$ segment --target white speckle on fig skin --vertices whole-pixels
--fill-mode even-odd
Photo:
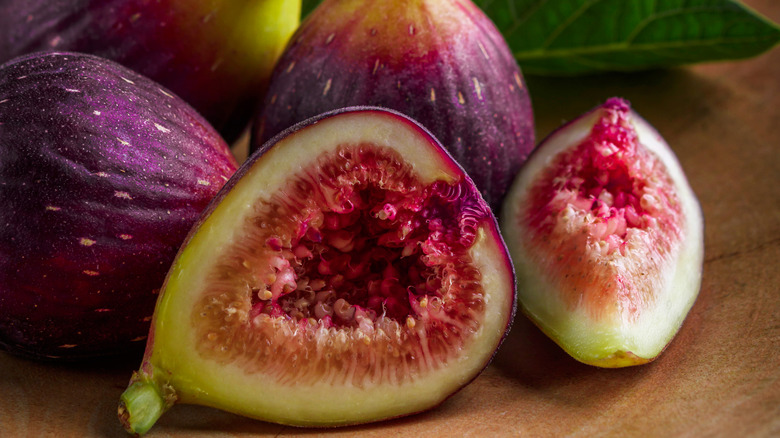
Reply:
[[[325,96],[327,96],[332,84],[332,79],[329,78],[326,82],[322,95]]]
[[[157,123],[154,123],[155,128],[161,132],[166,133],[170,133],[171,131],[171,130]]]
[[[80,239],[79,240],[79,244],[83,246],[88,247],[93,245],[97,242],[95,240],[87,238],[82,238]]]
[[[158,91],[162,94],[169,98],[174,98],[174,95],[173,95],[165,90],[161,88],[158,88]]]
[[[523,89],[524,88],[522,79],[521,78],[519,74],[520,73],[515,72],[514,75],[515,82],[519,88],[519,89]]]
[[[482,101],[483,99],[481,86],[477,78],[473,76],[473,82],[475,91],[479,100]]]
[[[486,60],[488,61],[490,60],[490,56],[487,52],[484,46],[481,42],[477,42],[479,48]]]

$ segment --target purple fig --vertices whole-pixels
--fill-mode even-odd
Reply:
[[[197,217],[238,166],[220,135],[188,105],[159,85],[111,61],[89,55],[70,53],[48,53],[22,56],[0,66],[0,206],[0,346],[15,353],[40,358],[72,358],[109,354],[144,345],[159,288],[178,248]]]
[[[490,206],[497,212],[508,186],[535,144],[533,118],[529,95],[521,72],[503,37],[485,14],[469,0],[380,0],[368,2],[356,0],[326,0],[308,16],[291,40],[275,69],[263,107],[255,122],[251,147],[256,149],[273,136],[295,123],[325,111],[352,105],[374,105],[394,109],[412,117],[432,132],[469,174]]]
[[[17,56],[36,51],[49,50],[84,52],[111,59],[146,76],[168,88],[195,108],[230,142],[245,128],[266,84],[276,60],[299,21],[301,2],[296,0],[6,0],[0,3],[0,63]]]

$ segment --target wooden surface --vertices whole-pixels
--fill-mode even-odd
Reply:
[[[701,294],[677,337],[661,357],[649,365],[619,370],[596,369],[573,361],[520,315],[492,365],[475,381],[434,411],[402,419],[371,425],[333,430],[302,430],[250,420],[203,407],[175,405],[149,433],[149,437],[333,436],[337,437],[368,436],[617,436],[780,436],[780,226],[780,49],[776,49],[753,60],[627,75],[607,75],[567,79],[528,78],[540,137],[612,95],[627,97],[638,112],[655,125],[676,152],[703,207],[706,224],[706,251]],[[41,364],[0,353],[0,437],[126,437],[116,418],[116,403],[138,361],[72,365]],[[746,2],[776,21],[780,21],[780,2],[772,0]]]

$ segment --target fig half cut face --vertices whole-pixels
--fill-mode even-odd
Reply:
[[[502,227],[518,276],[518,294],[522,309],[542,330],[572,356],[581,362],[604,367],[619,367],[649,362],[659,355],[676,334],[699,293],[703,255],[703,220],[700,206],[674,154],[661,136],[622,99],[612,98],[602,105],[559,129],[540,144],[515,180],[503,207]]]
[[[406,116],[378,108],[352,108],[323,115],[287,130],[249,158],[216,199],[188,239],[169,274],[156,310],[146,356],[120,403],[120,417],[129,431],[142,434],[173,401],[206,405],[273,422],[298,425],[339,425],[361,423],[415,413],[435,406],[476,377],[492,357],[507,330],[514,312],[514,274],[493,214],[467,175],[428,132]]]

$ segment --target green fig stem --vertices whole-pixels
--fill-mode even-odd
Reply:
[[[156,382],[152,380],[142,379],[137,375],[132,378],[131,383],[121,396],[118,411],[119,418],[126,430],[131,434],[141,435],[147,432],[156,422],[160,417],[172,404],[169,398],[163,396],[163,392]]]

